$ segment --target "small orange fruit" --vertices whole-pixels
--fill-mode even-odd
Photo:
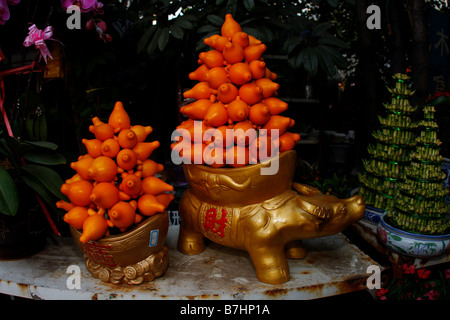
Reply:
[[[198,83],[195,86],[188,90],[183,93],[184,98],[205,99],[209,99],[211,95],[211,88],[208,83],[209,82],[203,81]]]
[[[137,207],[134,201],[129,202],[119,201],[108,211],[108,215],[110,220],[109,226],[113,226],[119,228],[121,232],[125,231],[135,222],[136,214],[136,209]]]
[[[248,64],[243,62],[239,62],[232,65],[231,66],[228,71],[228,77],[232,83],[238,85],[242,85],[252,80],[252,74]]]
[[[261,44],[247,46],[244,50],[245,59],[247,62],[251,62],[251,61],[260,59],[263,53],[266,51],[267,47],[266,45],[261,43]]]
[[[140,213],[145,216],[150,216],[155,214],[158,212],[162,212],[165,210],[166,206],[158,201],[158,200],[154,195],[150,194],[143,194],[143,195],[139,197],[137,205]]]
[[[247,33],[241,31],[239,32],[234,33],[231,39],[232,42],[239,45],[243,48],[247,47],[249,44],[249,38]]]
[[[90,200],[94,203],[100,208],[109,209],[115,204],[119,201],[120,197],[119,196],[119,191],[113,183],[107,182],[101,182],[95,185],[90,196]]]
[[[270,118],[271,116],[269,107],[262,103],[258,103],[251,106],[249,113],[249,119],[253,124],[258,125],[262,125],[266,123]]]
[[[250,83],[246,83],[239,88],[239,96],[241,100],[245,101],[248,105],[253,105],[261,101],[262,97],[262,88],[258,86],[255,83],[251,82]]]
[[[263,129],[268,129],[267,134],[271,136],[271,130],[276,129],[278,129],[278,136],[282,136],[287,130],[295,124],[294,120],[284,116],[276,115],[272,115],[269,120],[263,127]]]
[[[255,80],[255,84],[261,87],[262,89],[262,97],[265,98],[271,97],[279,88],[279,84],[278,84],[267,78],[260,78],[262,79]]]
[[[173,194],[171,193],[163,193],[156,196],[155,196],[156,198],[159,203],[163,204],[164,207],[167,208],[172,200],[175,198]]]
[[[225,126],[220,126],[216,128],[216,130],[213,135],[213,141],[216,147],[227,148],[234,144],[233,134],[228,133],[233,130],[232,129],[227,133],[227,129],[230,129],[229,127],[224,125]]]
[[[189,74],[188,76],[190,80],[204,81],[204,77],[205,75],[209,70],[209,68],[204,64],[202,64],[194,71],[190,73]]]
[[[120,146],[117,140],[112,138],[108,139],[106,139],[102,144],[101,149],[102,155],[105,156],[112,158],[116,157],[118,153],[120,150]]]
[[[70,178],[66,180],[65,181],[66,184],[70,184],[77,181],[81,180],[85,180],[77,173]]]
[[[96,139],[103,141],[107,139],[112,138],[114,134],[114,129],[111,125],[104,123],[102,123],[98,125],[93,125],[89,126],[89,131],[95,135]]]
[[[244,59],[244,51],[243,47],[238,44],[231,42],[227,42],[223,49],[222,55],[225,60],[226,64],[234,64],[240,62]]]
[[[139,196],[142,192],[142,186],[141,179],[137,176],[134,174],[129,174],[125,173],[121,175],[123,179],[119,187],[122,191],[131,196],[131,198],[135,198]]]
[[[247,165],[249,162],[249,151],[247,147],[243,146],[233,146],[227,149],[226,150],[226,164],[232,167],[241,167]]]
[[[88,210],[84,207],[79,206],[75,206],[66,213],[63,218],[66,223],[67,223],[76,229],[81,229],[83,228],[83,224],[86,218],[88,218]]]
[[[219,51],[223,51],[223,49],[225,45],[229,40],[229,38],[223,36],[217,35],[216,36],[212,41],[210,46],[209,44],[209,46]]]
[[[207,71],[204,77],[204,81],[206,81],[212,89],[216,89],[221,85],[224,83],[229,82],[227,72],[224,67],[216,67],[209,69],[208,73]]]
[[[285,132],[284,134],[279,137],[280,145],[280,152],[283,152],[291,150],[295,147],[295,145],[300,139],[300,135],[297,133]]]
[[[224,62],[224,60],[223,56],[221,52],[217,50],[209,50],[211,51],[202,52],[199,54],[199,58],[201,62],[202,62],[209,68],[211,68],[223,66]]]
[[[67,202],[63,200],[60,200],[56,202],[56,207],[62,209],[66,211],[70,211],[71,209],[75,207],[72,203]]]
[[[88,174],[90,178],[95,180],[98,182],[108,182],[112,181],[116,178],[117,170],[117,166],[115,162],[110,158],[105,156],[101,156],[94,159],[91,164],[88,170]]]
[[[269,97],[267,98],[262,100],[262,104],[263,103],[268,106],[272,115],[280,114],[288,109],[288,104],[278,98],[274,97]]]
[[[98,214],[94,214],[87,217],[84,221],[83,226],[83,230],[82,234],[79,239],[81,243],[85,244],[89,241],[93,241],[98,240],[104,236],[108,230],[108,225],[106,219],[102,215]]]
[[[128,114],[125,110],[123,106],[122,102],[118,101],[119,102],[116,102],[112,112],[111,113],[108,120],[108,124],[112,126],[114,128],[115,132],[118,132],[123,129],[129,129],[130,127],[130,122],[131,122]]]
[[[229,118],[233,121],[237,122],[245,120],[248,116],[249,114],[250,108],[247,103],[240,99],[235,99],[235,100],[228,104],[227,106],[227,110]]]
[[[249,67],[251,71],[253,80],[254,79],[259,79],[265,77],[266,73],[266,65],[264,61],[258,60],[254,60],[250,62],[249,63]]]
[[[67,196],[72,204],[78,206],[86,206],[90,204],[90,197],[93,187],[92,183],[86,180],[80,180],[69,184],[62,184],[61,188],[61,192]]]
[[[217,127],[225,124],[228,120],[228,114],[226,109],[223,103],[219,102],[211,104],[206,112],[204,120],[203,120],[206,126],[208,126]]]
[[[203,119],[208,108],[212,103],[209,99],[200,99],[195,101],[180,108],[180,112],[182,113],[191,119],[196,120],[201,120]]]
[[[256,140],[256,131],[253,127],[253,124],[249,121],[242,121],[237,123],[236,123],[233,128],[234,132],[234,141],[236,145],[240,146],[244,146],[249,145],[255,138]]]
[[[225,16],[225,20],[221,28],[221,35],[227,37],[231,39],[234,34],[238,32],[242,31],[241,27],[233,18],[231,14],[226,14]]]
[[[85,145],[87,152],[92,158],[96,158],[102,155],[101,150],[102,141],[98,139],[82,139],[82,143]]]
[[[159,147],[160,145],[159,141],[154,141],[152,142],[138,142],[134,148],[132,149],[136,156],[137,160],[143,161],[147,159],[152,153],[155,149]]]
[[[153,160],[149,159],[142,161],[142,165],[138,166],[138,171],[139,169],[142,173],[142,177],[144,178],[150,176],[152,176],[164,170],[164,166],[163,165],[158,163]]]
[[[129,129],[124,129],[119,132],[117,139],[120,146],[120,147],[128,149],[132,149],[137,143],[137,136],[135,132],[133,130]]]
[[[94,159],[88,153],[88,156],[82,158],[77,161],[70,164],[70,167],[76,171],[82,179],[89,180],[90,178],[88,174],[88,170],[91,164]]]
[[[236,99],[236,98],[238,94],[238,90],[236,86],[231,83],[224,83],[218,88],[217,93],[217,99],[221,102],[225,104],[226,104]]]
[[[142,142],[146,140],[147,136],[151,133],[152,133],[153,129],[151,126],[133,125],[132,127],[131,125],[131,131],[132,129],[135,133],[137,137],[137,141],[140,142]]]
[[[137,163],[137,159],[136,155],[133,150],[129,149],[121,149],[118,154],[116,159],[117,163],[117,164],[121,169],[126,170],[133,170],[134,167]]]
[[[145,194],[146,193],[156,195],[164,192],[173,191],[174,189],[172,185],[168,184],[160,179],[156,177],[152,176],[148,177],[147,177],[142,180],[142,188]]]

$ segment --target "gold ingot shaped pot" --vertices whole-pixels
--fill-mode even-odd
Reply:
[[[106,236],[96,241],[90,241],[85,244],[80,243],[79,239],[81,235],[82,231],[71,227],[70,229],[72,236],[84,255],[86,267],[93,276],[107,283],[122,284],[140,284],[144,282],[151,281],[163,275],[167,269],[169,257],[168,249],[165,245],[168,231],[168,212],[163,212],[149,217],[138,225],[126,232],[116,235]]]
[[[362,218],[365,208],[362,198],[358,196],[342,199],[322,194],[317,188],[293,182],[296,159],[296,151],[286,151],[279,156],[279,169],[274,175],[261,175],[260,168],[270,167],[270,160],[258,164],[236,168],[214,168],[202,165],[184,164],[184,170],[189,186],[181,198],[179,211],[181,218],[180,232],[177,245],[180,252],[191,255],[200,253],[205,249],[204,237],[224,246],[245,250],[248,252],[255,268],[257,278],[262,282],[272,284],[281,284],[291,279],[287,258],[305,258],[306,252],[300,240],[336,234],[351,224]]]

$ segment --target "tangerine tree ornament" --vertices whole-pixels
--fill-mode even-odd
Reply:
[[[276,97],[279,86],[275,83],[276,75],[268,70],[262,56],[267,47],[260,41],[242,31],[240,25],[227,13],[220,33],[203,40],[211,49],[211,54],[200,53],[199,66],[189,77],[209,87],[208,94],[201,98],[207,100],[193,113],[194,101],[179,110],[189,118],[178,126],[173,137],[175,141],[172,145],[172,161],[178,153],[184,162],[184,171],[189,187],[182,195],[179,210],[181,221],[177,247],[181,253],[192,255],[201,253],[205,248],[205,238],[222,245],[247,251],[255,268],[257,278],[262,282],[273,284],[281,284],[291,279],[287,258],[305,258],[306,252],[300,240],[335,234],[362,217],[366,207],[360,196],[344,199],[324,195],[318,189],[293,182],[297,154],[292,150],[300,138],[298,134],[289,132],[295,121],[281,114],[287,109],[287,104]],[[223,77],[223,71],[215,72],[222,67],[227,73],[227,78]]]
[[[273,148],[264,147],[264,152],[270,149],[271,156],[293,149],[300,138],[299,134],[293,133],[281,139],[282,135],[295,125],[294,120],[280,115],[289,105],[276,97],[280,86],[275,81],[277,76],[267,68],[262,56],[268,47],[261,41],[242,31],[241,26],[233,18],[231,14],[227,14],[221,29],[221,34],[216,34],[204,39],[204,43],[209,46],[211,50],[200,53],[198,61],[200,66],[189,74],[189,79],[199,82],[183,93],[184,98],[196,100],[188,100],[188,104],[180,108],[180,112],[193,121],[201,121],[202,132],[198,135],[202,141],[195,140],[195,133],[184,134],[180,132],[196,128],[191,122],[188,129],[185,122],[176,127],[181,136],[190,136],[191,140],[178,137],[172,147],[172,156],[184,154],[183,161],[189,162],[192,156],[186,157],[186,154],[198,154],[203,150],[203,154],[198,156],[197,160],[201,163],[213,166],[227,165],[232,167],[257,163],[260,158],[267,159],[267,157],[253,156],[249,159],[248,154],[257,154],[259,145],[273,145]],[[247,134],[259,137],[260,142],[267,137],[273,137],[277,131],[281,142],[286,142],[283,146],[278,142],[248,144],[249,139],[236,139],[234,144],[219,145],[219,142],[233,141],[222,136],[227,130],[237,137],[241,134],[238,130],[243,125],[250,126],[251,130],[246,130]],[[221,129],[213,131],[211,139],[203,139],[203,124],[208,128]],[[268,129],[268,134],[260,134],[259,129]],[[223,154],[228,155],[228,161],[221,159]],[[243,163],[233,163],[235,159],[242,159]],[[248,141],[244,145],[238,145],[239,141]],[[238,157],[236,152],[242,152],[242,157]],[[255,147],[257,150],[248,150]]]
[[[78,240],[83,244],[100,239],[112,232],[124,232],[131,228],[146,217],[162,212],[166,209],[170,201],[165,200],[163,204],[159,203],[156,196],[173,191],[173,187],[154,176],[163,170],[164,166],[148,158],[159,145],[159,141],[146,142],[147,137],[152,131],[151,126],[131,125],[130,119],[121,102],[117,102],[106,123],[97,117],[93,118],[89,131],[96,136],[92,139],[82,139],[87,152],[69,165],[75,170],[76,174],[61,186],[61,192],[69,198],[68,203],[61,200],[57,203],[58,207],[68,211],[64,217],[65,221],[74,228],[83,230],[83,236]],[[101,216],[105,221],[99,218],[91,219],[86,224],[89,230],[84,233],[84,219],[97,215]],[[147,196],[149,192],[154,199],[154,204],[150,211]],[[145,196],[142,207],[144,212],[140,211],[138,205],[141,196]]]

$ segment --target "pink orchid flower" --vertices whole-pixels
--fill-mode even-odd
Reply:
[[[74,5],[80,7],[81,12],[85,13],[88,12],[92,11],[96,13],[101,14],[103,13],[103,3],[96,0],[61,0],[62,7],[65,11],[69,6]]]
[[[8,5],[16,5],[20,3],[20,0],[0,0],[0,25],[4,25],[6,22],[10,17],[10,13]]]

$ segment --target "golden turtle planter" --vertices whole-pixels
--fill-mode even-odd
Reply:
[[[163,275],[167,268],[169,258],[168,249],[165,245],[168,229],[168,212],[163,212],[150,217],[132,229],[121,234],[108,236],[96,241],[90,241],[84,245],[78,241],[82,231],[72,227],[70,228],[72,236],[77,244],[83,252],[87,269],[93,276],[107,283],[122,284],[131,284],[136,285],[151,281]]]
[[[301,243],[302,239],[321,237],[338,233],[351,224],[362,218],[366,207],[359,195],[346,199],[340,199],[322,194],[317,188],[293,182],[296,159],[296,151],[289,151],[281,154],[279,158],[279,171],[273,175],[261,175],[259,169],[270,166],[270,160],[262,163],[238,168],[212,168],[207,166],[191,164],[183,165],[189,187],[182,196],[179,210],[181,217],[180,231],[177,245],[180,252],[191,255],[200,253],[205,249],[204,237],[224,246],[245,250],[248,252],[255,268],[259,281],[271,284],[282,284],[290,279],[289,265],[286,258],[305,258],[306,252]]]

